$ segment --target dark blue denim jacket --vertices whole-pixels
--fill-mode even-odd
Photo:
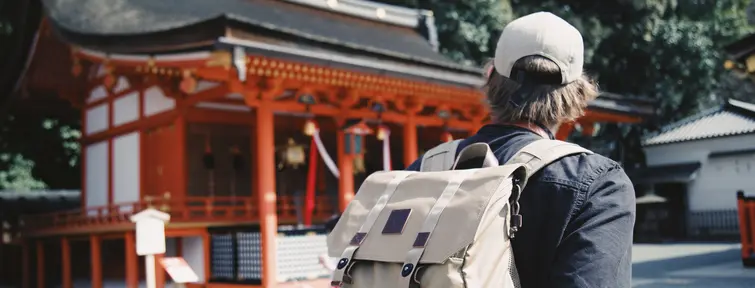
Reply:
[[[631,275],[631,251],[635,218],[635,192],[632,184],[619,164],[602,155],[572,155],[553,163],[531,177],[520,199],[523,225],[513,242],[515,260],[523,288],[556,287],[602,287],[617,288],[630,287]],[[537,135],[520,127],[497,125],[486,125],[475,135],[462,141],[458,150],[472,143],[487,142],[502,164],[527,144],[541,138]],[[419,161],[415,161],[407,170],[419,171]]]

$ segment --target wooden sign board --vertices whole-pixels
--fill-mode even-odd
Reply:
[[[161,264],[171,278],[176,283],[195,283],[199,282],[199,278],[196,274],[188,264],[182,257],[166,257],[161,259]]]
[[[153,209],[147,209],[130,217],[130,220],[136,224],[136,251],[139,256],[161,254],[165,253],[166,248],[165,237],[165,224],[170,218],[169,214]]]

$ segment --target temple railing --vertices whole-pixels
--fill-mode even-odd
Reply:
[[[246,222],[253,223],[259,220],[257,197],[216,196],[212,197],[190,197],[167,199],[148,198],[139,202],[123,203],[112,205],[45,214],[23,216],[22,220],[23,230],[27,232],[36,232],[49,229],[82,229],[130,223],[129,216],[148,208],[158,209],[171,215],[170,223],[190,223],[194,222],[209,223],[221,223],[225,222],[242,223]],[[303,208],[303,198],[300,205],[292,196],[278,196],[277,201],[278,220],[282,223],[297,223],[297,209],[298,205]],[[332,215],[332,205],[330,199],[326,196],[317,196],[315,200],[315,208],[313,212],[313,219],[318,220],[326,219]]]

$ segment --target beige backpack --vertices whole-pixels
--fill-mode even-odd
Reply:
[[[422,161],[421,172],[405,171],[376,172],[366,179],[328,238],[329,255],[339,259],[332,280],[332,286],[361,288],[368,287],[520,287],[510,242],[522,224],[518,201],[528,177],[550,163],[568,155],[591,152],[577,145],[555,140],[542,139],[528,145],[521,150],[506,164],[500,165],[487,144],[478,143],[467,146],[454,158],[460,140],[442,144],[426,153]],[[470,159],[483,159],[481,169],[454,170],[457,164]]]

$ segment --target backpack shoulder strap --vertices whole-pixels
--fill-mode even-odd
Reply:
[[[506,164],[524,164],[526,171],[526,177],[529,177],[548,165],[566,156],[585,153],[588,154],[593,154],[593,152],[576,144],[566,142],[557,140],[543,139],[529,144],[517,152]]]
[[[451,169],[454,165],[456,152],[459,145],[462,139],[452,141],[443,143],[431,149],[424,154],[422,158],[420,171],[424,172],[439,171],[443,171]]]

